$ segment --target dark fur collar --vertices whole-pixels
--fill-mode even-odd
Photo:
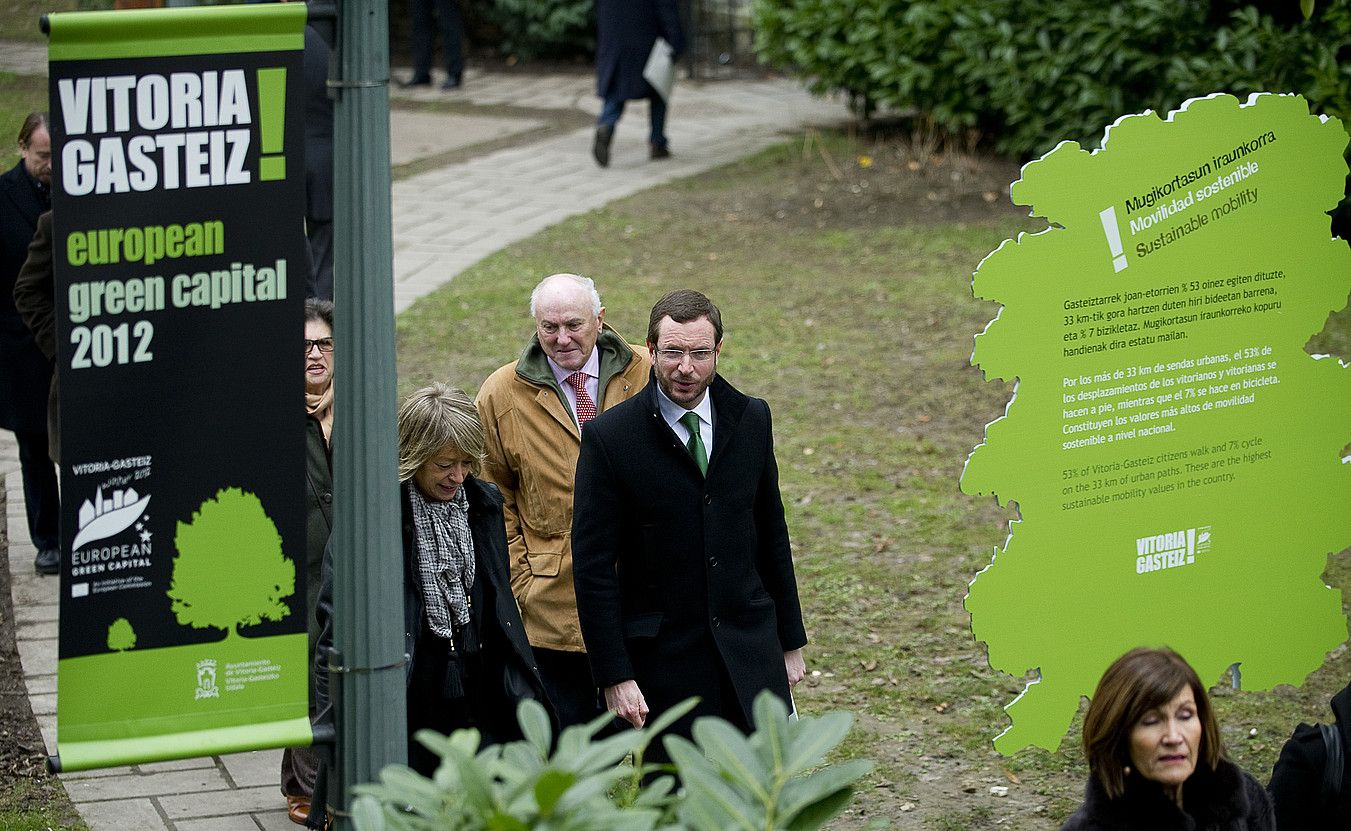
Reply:
[[[1090,777],[1083,806],[1066,825],[1065,829],[1154,829],[1158,831],[1195,828],[1199,829],[1244,827],[1243,822],[1252,812],[1244,774],[1232,763],[1222,760],[1215,771],[1208,771],[1202,764],[1184,786],[1185,815],[1164,793],[1158,785],[1134,774],[1128,777],[1125,794],[1116,799],[1110,799],[1096,777]]]

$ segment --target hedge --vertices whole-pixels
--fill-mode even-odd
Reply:
[[[1291,91],[1303,94],[1317,110],[1351,122],[1351,0],[1319,3],[1309,21],[1300,16],[1296,0],[1254,6],[1177,0],[1092,0],[839,0],[755,0],[756,48],[763,62],[797,71],[817,93],[844,91],[864,118],[879,110],[915,110],[945,132],[959,135],[975,129],[992,140],[1000,152],[1027,157],[1044,154],[1065,138],[1096,146],[1104,127],[1122,115],[1150,108],[1164,113],[1191,97],[1222,91],[1242,96],[1254,91]]]

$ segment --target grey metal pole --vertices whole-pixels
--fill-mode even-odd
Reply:
[[[404,679],[403,582],[397,472],[396,402],[389,146],[389,77],[387,0],[344,0],[340,6],[335,110],[334,183],[336,392],[334,433],[335,523],[332,538],[334,565],[334,642],[343,669],[333,677],[339,687],[335,790],[330,803],[338,807],[337,828],[351,827],[347,817],[352,784],[374,781],[385,764],[406,762],[406,691]]]

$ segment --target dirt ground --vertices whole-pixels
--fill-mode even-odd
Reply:
[[[45,769],[46,752],[44,742],[30,707],[16,645],[9,569],[0,564],[0,824],[8,820],[18,821],[26,815],[45,813],[48,820],[76,819],[61,783]],[[0,526],[0,551],[8,552],[8,540],[4,538],[5,529]],[[0,492],[0,517],[4,516],[4,494]]]

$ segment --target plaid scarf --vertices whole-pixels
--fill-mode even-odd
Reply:
[[[464,486],[459,487],[451,502],[429,501],[413,483],[408,483],[416,539],[416,563],[429,626],[432,632],[441,637],[454,640],[454,630],[468,623],[470,616],[468,593],[475,580],[475,560],[473,544],[468,523],[468,505]]]

